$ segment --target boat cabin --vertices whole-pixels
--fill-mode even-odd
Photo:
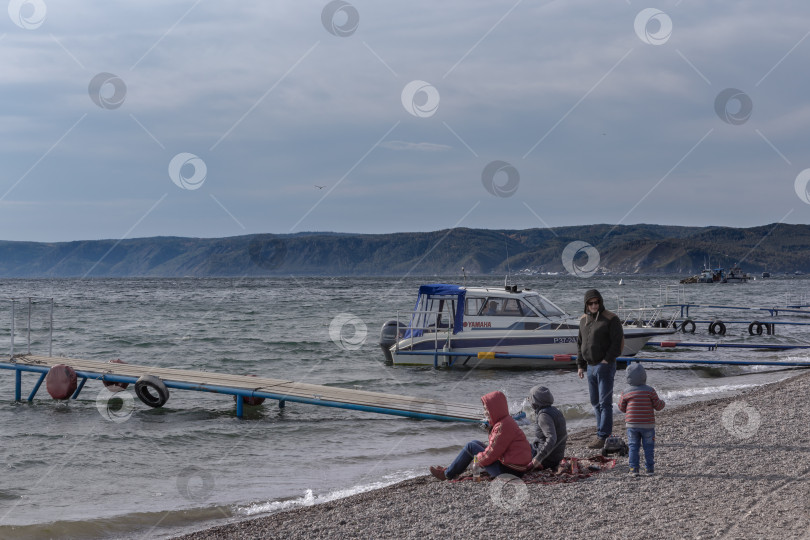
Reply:
[[[529,330],[548,328],[558,328],[570,318],[564,311],[539,293],[528,289],[520,290],[515,286],[506,287],[502,289],[482,287],[462,287],[444,284],[434,284],[420,286],[418,299],[404,337],[417,337],[426,332],[433,332],[444,329],[452,330],[453,335],[466,330],[487,330],[496,329]]]

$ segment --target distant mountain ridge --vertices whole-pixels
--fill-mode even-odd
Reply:
[[[563,250],[573,241],[590,244],[598,255],[600,272],[654,274],[697,274],[704,265],[728,267],[738,262],[745,272],[810,272],[810,226],[778,224],[747,228],[640,225],[617,226],[601,224],[546,229],[496,230],[458,228],[431,232],[378,234],[314,232],[285,235],[261,234],[222,238],[156,237],[120,240],[99,240],[52,243],[0,241],[0,277],[187,277],[302,275],[415,275],[458,274],[463,266],[469,275],[479,275],[523,272],[566,272],[562,258]]]

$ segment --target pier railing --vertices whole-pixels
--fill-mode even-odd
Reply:
[[[810,307],[810,295],[805,292],[797,293],[793,293],[789,292],[785,294],[785,306],[789,308],[806,308]]]
[[[666,315],[662,308],[658,307],[642,307],[640,308],[620,308],[617,312],[624,326],[632,326],[657,327],[663,328],[673,326],[677,313],[675,310]]]
[[[5,302],[0,302],[0,306],[5,306],[9,311],[10,324],[9,329],[9,353],[12,358],[16,354],[31,354],[32,343],[39,345],[47,345],[48,356],[52,356],[53,332],[53,316],[54,302],[53,298],[37,297],[8,297]],[[36,334],[32,338],[32,329]],[[36,323],[37,327],[32,326]]]

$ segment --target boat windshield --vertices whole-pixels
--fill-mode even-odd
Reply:
[[[519,299],[507,298],[495,296],[496,297],[469,297],[466,299],[465,312],[465,316],[528,317],[538,317],[537,313]]]
[[[507,317],[517,317],[522,318],[529,317],[566,318],[566,314],[551,302],[539,295],[528,295],[518,298],[510,298],[501,296],[471,297],[466,298],[464,316]]]
[[[565,312],[543,297],[539,295],[527,295],[523,299],[529,303],[543,315],[548,318],[565,318],[566,316]]]

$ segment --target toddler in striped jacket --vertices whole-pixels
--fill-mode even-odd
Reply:
[[[625,413],[629,452],[629,459],[630,475],[638,476],[640,460],[639,447],[643,446],[647,475],[654,475],[655,410],[661,411],[666,403],[659,398],[654,388],[646,384],[646,373],[641,363],[633,363],[626,369],[626,376],[629,387],[622,392],[618,405],[619,410]]]

